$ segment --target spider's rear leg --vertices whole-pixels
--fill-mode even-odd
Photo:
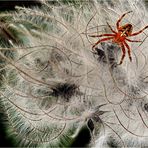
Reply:
[[[122,64],[125,57],[126,52],[125,49],[124,44],[121,44],[122,54],[122,55],[119,65],[121,65]]]
[[[130,35],[131,36],[135,36],[141,33],[146,29],[148,28],[148,25],[146,26],[142,29],[141,30]]]
[[[131,40],[126,38],[127,41],[132,42],[143,42],[140,40]]]
[[[117,29],[119,29],[119,26],[121,25],[119,25],[121,21],[125,15],[132,12],[133,11],[129,11],[125,13],[118,19],[118,20],[116,24]]]
[[[107,24],[111,31],[116,34],[117,32],[113,30],[109,23],[107,21]]]
[[[102,42],[115,38],[113,37],[107,37],[109,38],[104,38],[100,40],[98,40],[92,47],[92,49],[93,51],[96,46],[97,45]]]

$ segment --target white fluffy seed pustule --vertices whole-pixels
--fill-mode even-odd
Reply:
[[[93,128],[89,127],[92,137],[90,146],[98,147],[125,146],[123,147],[142,146],[147,146],[148,128],[148,122],[147,118],[148,114],[147,81],[147,57],[148,53],[147,46],[147,30],[131,39],[142,40],[142,43],[129,43],[132,55],[132,62],[130,62],[127,53],[122,65],[118,65],[122,55],[121,48],[113,42],[109,41],[98,45],[93,52],[92,47],[99,38],[92,38],[88,35],[107,33],[111,33],[106,21],[116,30],[116,22],[122,14],[128,11],[132,11],[123,18],[120,24],[130,23],[134,26],[133,33],[148,25],[147,12],[146,8],[141,0],[133,1],[130,0],[102,1],[93,0],[89,2],[80,3],[76,5],[70,4],[67,5],[60,2],[55,6],[47,3],[43,3],[43,7],[31,9],[27,8],[17,7],[17,12],[13,14],[6,14],[7,18],[11,17],[11,21],[7,19],[9,26],[7,31],[12,36],[20,40],[19,44],[15,42],[9,37],[11,47],[7,48],[1,47],[0,56],[5,62],[1,69],[4,70],[2,77],[3,79],[0,92],[1,96],[0,102],[3,106],[3,110],[7,117],[8,123],[8,132],[18,142],[17,146],[66,147],[70,147],[78,130],[90,120]],[[1,14],[0,18],[5,18]]]

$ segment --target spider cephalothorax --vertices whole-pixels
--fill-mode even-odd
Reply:
[[[118,20],[116,24],[117,31],[113,30],[111,26],[107,23],[108,27],[109,27],[113,34],[109,34],[93,35],[88,35],[91,37],[104,37],[102,36],[107,37],[102,39],[101,39],[96,42],[93,46],[92,48],[93,50],[95,46],[102,42],[109,40],[111,40],[116,43],[121,47],[123,55],[122,53],[122,55],[119,65],[122,64],[126,52],[125,47],[127,48],[128,54],[130,61],[132,61],[131,52],[131,50],[129,46],[126,41],[131,42],[142,42],[139,40],[132,40],[127,37],[135,36],[141,33],[147,28],[148,28],[148,25],[144,27],[144,28],[137,32],[133,33],[132,34],[133,28],[134,27],[130,24],[126,24],[122,26],[120,26],[120,23],[123,17],[127,14],[133,11],[129,11],[129,12],[123,14]]]

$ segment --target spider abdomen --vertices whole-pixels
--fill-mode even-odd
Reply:
[[[125,36],[126,37],[130,35],[131,35],[133,28],[134,27],[130,24],[126,24],[122,26],[121,26],[118,31],[121,32],[121,36]]]

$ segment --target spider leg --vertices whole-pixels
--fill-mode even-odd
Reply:
[[[142,29],[141,30],[130,35],[131,36],[135,36],[141,33],[146,29],[148,28],[148,25],[146,26]]]
[[[126,51],[123,43],[122,45],[121,43],[122,55],[119,65],[121,65],[122,64],[125,57]]]
[[[130,61],[132,61],[131,52],[131,50],[128,44],[124,41],[124,44],[128,50],[128,54]]]
[[[118,20],[116,24],[117,29],[119,29],[119,25],[121,21],[125,15],[132,12],[133,11],[129,11],[129,12],[124,13]]]
[[[131,40],[126,38],[127,41],[132,42],[141,42],[143,41],[137,40]]]
[[[107,21],[107,24],[111,31],[116,34],[117,32],[113,30],[109,23]]]
[[[109,36],[116,36],[113,34],[102,34],[100,35],[88,35],[91,37],[96,37]]]
[[[99,40],[92,46],[92,50],[93,50],[95,46],[102,42],[106,41],[107,40],[113,39],[115,37],[107,37],[109,38],[104,38],[100,40]]]

